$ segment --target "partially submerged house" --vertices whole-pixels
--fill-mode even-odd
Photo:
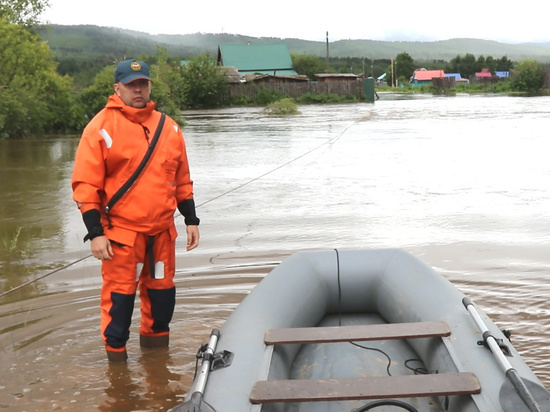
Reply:
[[[271,84],[275,83],[279,84],[294,83],[305,83],[309,82],[309,78],[304,75],[294,75],[296,76],[286,75],[282,76],[278,75],[254,74],[249,74],[244,76],[244,80],[247,82],[253,82],[256,84]]]
[[[479,72],[475,73],[475,75],[471,77],[471,82],[474,83],[493,83],[498,81],[499,77],[493,75],[489,69],[488,68],[484,68]]]
[[[455,83],[458,84],[468,84],[469,82],[469,80],[462,77],[460,73],[445,73],[445,77],[450,78],[454,78]]]
[[[319,82],[344,81],[357,81],[359,77],[355,74],[351,73],[322,73],[320,74],[315,74]]]
[[[418,70],[415,70],[411,79],[410,84],[413,86],[421,86],[425,84],[432,84],[432,79],[436,79],[445,78],[445,74],[443,70],[431,70],[422,69]]]
[[[285,75],[293,76],[297,75],[292,66],[292,60],[286,44],[282,43],[274,44],[227,44],[218,46],[218,55],[217,60],[219,65],[233,67],[243,76],[251,74],[286,76]]]
[[[283,42],[273,44],[224,44],[218,46],[217,62],[224,70],[230,84],[229,96],[254,100],[263,89],[268,89],[280,94],[295,98],[308,94],[320,94],[331,93],[346,96],[355,96],[360,99],[366,96],[368,100],[374,101],[374,86],[371,93],[365,91],[364,82],[359,82],[356,74],[342,74],[320,75],[319,82],[311,82],[306,75],[298,75],[292,66],[292,60],[287,47]]]
[[[479,79],[490,79],[494,77],[488,69],[484,69],[480,72],[475,73],[475,77]]]

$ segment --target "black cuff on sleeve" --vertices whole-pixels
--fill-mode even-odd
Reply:
[[[179,212],[183,215],[184,219],[186,225],[199,225],[200,219],[196,215],[195,204],[194,199],[186,199],[178,204],[178,208]]]
[[[96,237],[104,235],[103,227],[101,223],[101,215],[99,210],[95,209],[92,209],[82,214],[84,223],[89,233],[84,237],[84,241],[91,240]]]

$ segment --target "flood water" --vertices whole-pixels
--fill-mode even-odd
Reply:
[[[432,266],[484,309],[500,328],[511,330],[513,343],[546,386],[550,388],[550,318],[548,298],[550,294],[550,170],[548,134],[550,123],[550,97],[524,98],[461,95],[452,97],[383,95],[375,104],[299,106],[300,115],[270,118],[258,108],[236,108],[186,113],[185,132],[201,226],[201,243],[198,249],[186,253],[184,235],[178,241],[177,304],[168,351],[141,351],[138,341],[139,301],[134,312],[127,365],[108,365],[99,333],[99,266],[82,240],[85,233],[80,215],[71,199],[70,176],[78,137],[57,137],[20,141],[0,141],[0,349],[0,410],[19,411],[77,410],[84,411],[164,411],[180,403],[192,383],[196,352],[214,327],[220,327],[234,308],[277,263],[297,250],[401,247]],[[178,230],[185,234],[182,218],[177,216]]]

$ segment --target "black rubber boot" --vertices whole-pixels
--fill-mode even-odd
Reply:
[[[109,363],[126,363],[128,357],[127,354],[126,350],[122,351],[111,351],[107,350],[106,352]]]
[[[140,335],[140,346],[143,348],[167,348],[169,345],[169,335],[153,336],[148,336]]]

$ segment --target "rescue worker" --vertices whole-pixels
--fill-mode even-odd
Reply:
[[[107,205],[138,167],[153,140],[161,119],[161,113],[155,110],[156,105],[150,98],[152,83],[148,66],[142,61],[131,59],[119,63],[114,72],[114,93],[109,97],[106,106],[88,123],[83,132],[76,153],[72,178],[73,198],[81,212],[88,232],[83,241],[90,240],[92,256],[102,261],[101,270],[103,281],[101,292],[101,331],[109,362],[125,362],[127,358],[126,348],[137,289],[141,302],[140,347],[167,347],[169,342],[169,326],[175,307],[175,242],[177,235],[174,219],[176,208],[183,215],[187,234],[187,250],[193,250],[199,243],[199,219],[196,215],[192,184],[183,134],[177,123],[170,118],[166,117],[152,155],[135,181],[116,203]]]

